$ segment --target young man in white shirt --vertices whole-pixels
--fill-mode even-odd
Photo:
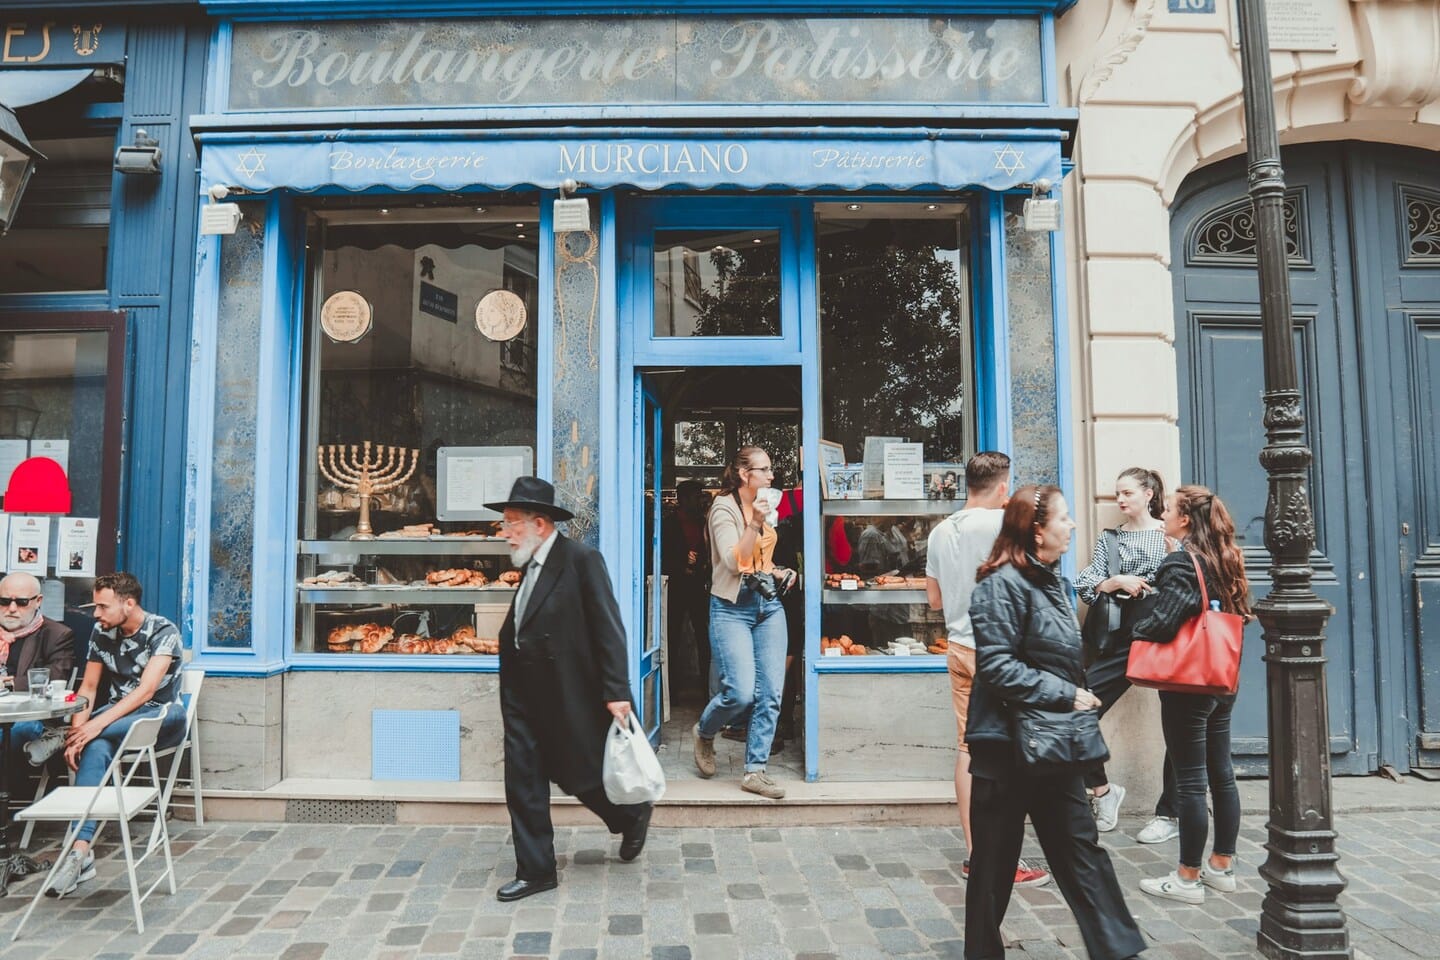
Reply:
[[[976,585],[976,570],[988,557],[1000,527],[1010,488],[1010,458],[1001,452],[978,452],[966,466],[967,499],[964,507],[935,526],[928,539],[926,570],[927,595],[930,609],[944,612],[948,637],[947,661],[958,733],[957,756],[954,779],[959,812],[968,852],[972,845],[970,818],[971,773],[969,749],[965,739],[970,698],[976,669],[975,644],[969,614],[970,599]],[[1048,872],[1030,867],[1022,860],[1016,869],[1015,886],[1041,886],[1051,881]],[[962,878],[969,880],[969,859],[962,864]]]

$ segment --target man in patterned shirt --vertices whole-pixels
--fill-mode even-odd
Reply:
[[[89,653],[79,693],[92,705],[102,687],[109,690],[108,702],[74,714],[66,741],[65,759],[74,772],[75,785],[96,786],[102,780],[127,732],[136,720],[166,712],[157,748],[177,745],[184,733],[184,711],[178,702],[183,643],[175,624],[140,607],[142,589],[135,577],[124,572],[101,575],[94,581],[94,614],[96,621],[90,638]],[[81,826],[75,843],[45,894],[62,898],[96,875],[91,844],[98,825],[89,820]]]

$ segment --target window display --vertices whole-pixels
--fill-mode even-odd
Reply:
[[[817,204],[816,243],[821,346],[825,571],[821,632],[821,656],[944,654],[946,634],[942,613],[928,609],[924,570],[928,535],[934,524],[963,505],[963,463],[975,450],[973,321],[970,264],[973,223],[968,203],[856,203]]]
[[[499,631],[520,576],[513,570],[493,512],[482,503],[502,499],[515,476],[533,472],[537,430],[537,377],[533,347],[539,298],[537,204],[521,200],[481,208],[316,210],[310,232],[311,272],[305,379],[306,396],[297,595],[297,652],[416,655],[497,654]]]

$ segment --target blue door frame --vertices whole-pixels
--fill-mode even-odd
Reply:
[[[648,517],[631,531],[635,556],[642,558],[631,588],[640,590],[635,608],[642,612],[634,630],[638,644],[638,674],[634,687],[641,724],[652,743],[658,746],[665,697],[660,638],[664,626],[663,575],[661,551],[662,479],[662,435],[663,413],[657,396],[640,375],[635,380],[635,408],[640,414],[635,418],[634,441],[642,493],[642,507],[648,507]],[[647,506],[643,497],[646,490],[654,492]]]

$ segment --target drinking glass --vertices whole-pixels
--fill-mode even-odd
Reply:
[[[34,668],[27,671],[27,677],[30,694],[32,699],[49,699],[48,687],[50,680],[50,672],[48,668]]]

